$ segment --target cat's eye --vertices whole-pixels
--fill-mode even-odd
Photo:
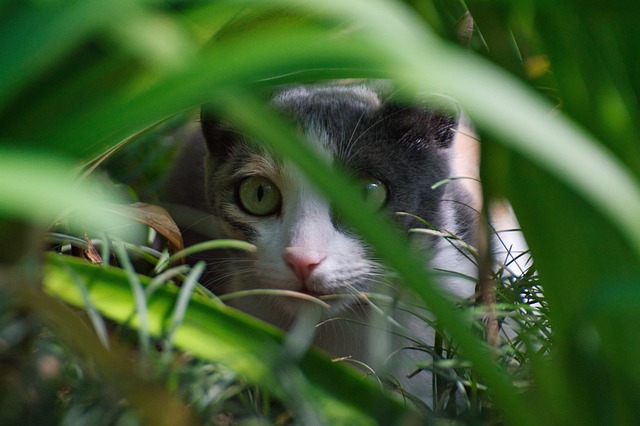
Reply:
[[[237,195],[240,207],[248,213],[257,216],[268,216],[276,213],[280,210],[282,201],[282,196],[277,186],[267,178],[259,176],[252,176],[244,179],[239,185]]]
[[[379,180],[372,178],[362,178],[360,181],[362,191],[365,202],[374,209],[381,209],[386,204],[388,196],[388,191],[386,185]]]

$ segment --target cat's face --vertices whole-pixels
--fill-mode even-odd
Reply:
[[[231,290],[268,289],[289,290],[319,297],[345,295],[326,300],[336,312],[358,301],[357,293],[370,290],[382,273],[365,243],[346,227],[334,214],[329,203],[319,195],[293,165],[246,141],[243,135],[204,115],[203,130],[209,150],[207,165],[207,189],[209,206],[222,223],[222,237],[241,239],[252,243],[258,248],[255,253],[229,252],[224,264],[228,268],[222,275]],[[403,211],[418,215],[436,226],[441,222],[439,204],[443,192],[430,186],[448,176],[452,119],[421,109],[385,105],[376,94],[363,87],[340,87],[336,88],[302,88],[285,90],[273,99],[273,106],[294,119],[307,140],[324,160],[344,166],[362,186],[363,197],[376,208],[390,212]],[[295,315],[307,302],[291,297],[272,297],[263,300]],[[418,225],[406,217],[395,219],[401,228]]]

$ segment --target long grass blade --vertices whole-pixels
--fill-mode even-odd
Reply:
[[[282,334],[270,326],[248,316],[200,297],[193,297],[172,337],[174,345],[204,359],[220,362],[235,370],[249,381],[268,389],[286,400],[292,389],[284,391],[278,375],[278,370],[283,359]],[[326,408],[324,414],[332,424],[392,424],[417,421],[417,415],[390,395],[383,395],[374,383],[362,380],[356,372],[331,361],[312,349],[297,363],[290,363],[287,368],[291,368],[301,373],[305,379],[293,383],[301,396],[315,401],[313,405]],[[92,301],[102,314],[117,321],[127,321],[138,303],[126,273],[116,268],[91,265],[76,259],[56,255],[48,257],[45,275],[45,290],[76,306],[83,306],[82,295],[68,275],[68,266],[86,281],[92,283],[88,287]],[[172,313],[175,308],[179,290],[165,285],[156,289],[147,301],[148,307],[148,329],[150,334],[157,337],[164,335],[170,326]],[[131,326],[139,327],[138,320],[133,320]],[[141,283],[148,284],[148,279],[140,277]]]

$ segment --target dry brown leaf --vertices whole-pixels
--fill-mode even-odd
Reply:
[[[159,206],[145,203],[138,202],[128,205],[122,205],[112,206],[114,212],[123,216],[129,218],[146,225],[152,228],[167,239],[170,253],[174,253],[180,250],[184,249],[184,245],[181,233],[177,225],[167,210]]]
[[[82,239],[87,243],[87,247],[83,251],[83,257],[92,263],[97,264],[102,264],[103,261],[98,251],[93,243],[89,237],[85,234]]]

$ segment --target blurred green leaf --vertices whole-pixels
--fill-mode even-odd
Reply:
[[[590,141],[594,149],[574,144],[568,134],[558,132],[554,125],[548,128],[557,135],[541,141],[557,144],[556,159],[558,169],[582,169],[582,174],[592,176],[592,182],[584,185],[592,192],[609,193],[607,198],[598,200],[579,191],[566,179],[553,179],[541,170],[542,164],[532,165],[535,161],[533,155],[507,155],[489,144],[483,144],[483,181],[490,194],[498,186],[513,203],[535,257],[537,267],[544,278],[545,292],[552,313],[553,345],[553,361],[533,365],[545,406],[558,421],[585,424],[602,424],[630,421],[628,409],[636,404],[632,397],[638,379],[614,373],[623,365],[612,359],[604,360],[603,353],[627,353],[630,340],[611,338],[605,343],[593,336],[598,334],[592,323],[594,312],[600,309],[593,295],[609,293],[611,284],[630,274],[637,276],[639,265],[637,241],[633,228],[638,226],[635,190],[618,192],[626,181],[637,187],[637,96],[639,85],[633,87],[637,58],[628,47],[634,46],[639,31],[629,22],[630,10],[592,1],[588,7],[582,2],[544,2],[529,10],[529,19],[524,19],[519,2],[470,2],[470,6],[481,30],[499,28],[514,35],[488,38],[490,57],[503,66],[508,59],[497,44],[517,43],[522,68],[531,55],[549,54],[551,70],[543,90],[562,100],[557,107],[568,113],[601,139]],[[604,317],[599,324],[616,324],[614,317]],[[608,162],[619,171],[602,168]],[[513,129],[528,132],[527,128],[517,126]],[[548,122],[538,120],[538,126],[544,127]],[[506,137],[493,132],[492,137]]]
[[[623,274],[603,279],[606,285],[590,294],[587,300],[587,308],[592,314],[591,320],[582,324],[578,331],[581,339],[576,339],[576,345],[582,357],[590,362],[589,367],[599,372],[595,376],[601,389],[609,389],[604,395],[605,403],[599,403],[599,409],[595,410],[601,423],[606,422],[622,424],[634,424],[637,420],[637,412],[634,408],[640,403],[640,369],[636,360],[636,355],[640,350],[640,324],[638,320],[640,309],[640,288],[638,284],[638,269],[632,274]],[[593,399],[602,398],[604,394],[598,393]]]
[[[37,132],[42,144],[86,158],[92,156],[126,137],[171,115],[210,100],[229,86],[254,83],[256,90],[262,87],[303,78],[333,77],[345,72],[367,76],[375,75],[379,59],[367,49],[362,49],[362,43],[348,38],[334,37],[333,33],[321,28],[293,28],[289,31],[273,28],[246,36],[240,36],[213,46],[181,71],[160,79],[147,87],[135,90],[118,91],[98,105],[58,118],[54,124]]]
[[[116,202],[117,198],[94,180],[79,181],[74,171],[77,167],[73,162],[48,155],[44,151],[24,150],[0,144],[0,181],[6,183],[0,186],[0,218],[11,218],[36,223],[44,227],[51,226],[58,220],[65,220],[77,230],[99,230],[117,234],[121,232],[132,232],[133,228],[129,226],[130,222],[108,211],[109,204]]]
[[[0,40],[0,101],[0,111],[2,111],[9,101],[24,87],[37,78],[70,50],[97,31],[117,21],[136,9],[141,1],[134,1],[121,3],[98,0],[80,0],[66,1],[54,0],[45,2],[28,1],[15,2],[0,11],[0,26],[3,30]]]
[[[527,236],[527,241],[534,252],[537,267],[544,278],[544,290],[552,313],[550,320],[554,336],[553,341],[554,367],[544,364],[537,367],[548,371],[539,375],[551,381],[539,388],[546,397],[545,405],[559,421],[574,422],[588,424],[590,415],[602,402],[601,395],[605,386],[600,381],[599,375],[592,372],[594,365],[575,345],[580,338],[578,331],[591,322],[592,308],[589,304],[590,296],[610,280],[628,273],[639,265],[637,259],[624,240],[607,221],[587,204],[564,186],[557,183],[527,161],[518,158],[513,160],[511,167],[519,172],[511,174],[508,195],[519,214],[518,218]],[[605,409],[611,411],[612,405]],[[526,192],[521,189],[525,184]]]
[[[580,2],[568,1],[563,4],[539,8],[536,22],[538,31],[551,60],[563,102],[563,108],[603,141],[634,170],[640,169],[640,147],[636,142],[640,136],[640,125],[636,119],[640,114],[638,99],[640,88],[636,74],[639,69],[636,51],[636,40],[639,35],[633,11],[639,12],[637,4],[622,6],[600,1],[592,2],[592,7],[585,8]]]
[[[247,315],[196,296],[192,298],[179,326],[173,330],[172,314],[178,299],[178,288],[166,286],[157,288],[147,299],[149,334],[159,337],[173,331],[172,340],[174,345],[204,359],[219,362],[233,369],[253,383],[271,390],[284,399],[301,397],[319,409],[319,415],[325,416],[328,423],[383,424],[408,421],[415,415],[394,398],[385,395],[371,382],[358,377],[357,373],[344,365],[332,363],[314,350],[309,351],[298,363],[283,352],[282,335],[276,329]],[[72,276],[79,276],[84,282],[95,308],[108,318],[121,322],[126,322],[133,327],[138,327],[134,297],[125,272],[116,268],[91,265],[77,259],[51,254],[47,259],[44,282],[46,291],[76,306],[85,306],[82,295]],[[150,279],[140,275],[140,282],[147,286]],[[286,383],[293,384],[295,388],[286,389]],[[299,375],[306,380],[294,380]]]

